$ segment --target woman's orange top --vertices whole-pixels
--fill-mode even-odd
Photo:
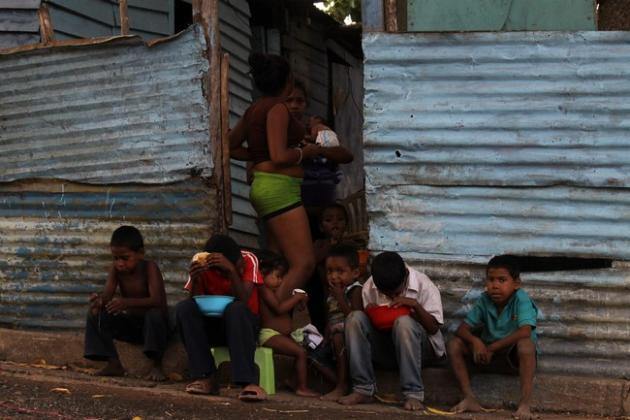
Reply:
[[[255,165],[259,163],[271,160],[267,136],[267,115],[272,107],[279,103],[284,104],[283,98],[273,97],[262,97],[252,104],[246,111],[243,117],[247,128],[245,134],[251,159]],[[304,125],[289,114],[289,123],[287,135],[287,147],[296,147],[303,139],[305,135],[305,129]]]

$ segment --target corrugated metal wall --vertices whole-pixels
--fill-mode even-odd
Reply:
[[[371,250],[399,250],[409,261],[432,274],[442,291],[449,319],[464,313],[463,305],[476,295],[471,286],[481,287],[483,263],[493,254],[544,255],[630,259],[630,194],[627,105],[630,94],[630,33],[579,32],[575,33],[512,33],[422,34],[364,34],[365,70],[365,153]],[[620,367],[630,348],[630,314],[625,296],[630,288],[630,272],[614,270],[582,272],[559,272],[523,275],[526,286],[541,305],[542,356],[540,365],[543,370],[614,376],[628,375],[628,367]]]
[[[251,103],[252,97],[252,85],[249,73],[248,57],[251,52],[251,38],[250,13],[249,6],[246,0],[223,0],[219,2],[220,36],[221,48],[230,55],[230,126],[234,127],[240,117]],[[246,181],[246,172],[245,163],[233,160],[231,165],[233,222],[230,228],[230,235],[242,245],[258,249],[258,229],[256,223],[256,214],[249,201],[249,187]]]
[[[13,47],[24,44],[37,43],[40,39],[38,14],[37,14],[41,0],[0,0],[0,49]]]
[[[58,49],[55,54],[35,53],[0,56],[0,71],[3,76],[0,92],[2,126],[0,164],[0,182],[31,178],[52,178],[94,183],[130,183],[160,184],[188,179],[191,172],[211,172],[212,161],[208,157],[207,101],[201,88],[202,77],[208,70],[208,61],[203,59],[203,37],[198,28],[185,33],[176,42],[160,44],[150,49],[140,40],[104,44],[97,47]],[[182,105],[182,97],[186,97],[186,105]],[[98,85],[98,96],[93,90]]]
[[[119,39],[99,45],[43,49],[0,56],[0,71],[3,75],[0,93],[0,230],[0,325],[77,328],[82,325],[88,293],[103,286],[110,257],[107,244],[112,231],[121,224],[134,224],[144,233],[149,257],[157,259],[165,276],[171,304],[184,295],[181,291],[190,256],[200,247],[217,224],[217,191],[213,186],[208,127],[208,111],[202,80],[208,68],[205,52],[205,39],[197,26],[174,39],[148,48],[138,40]]]
[[[108,244],[113,230],[123,224],[132,224],[141,230],[145,240],[147,258],[157,261],[164,277],[170,306],[186,295],[182,291],[190,257],[210,235],[212,226],[216,224],[215,191],[197,177],[185,181],[159,186],[127,185],[89,185],[52,180],[30,181],[0,184],[0,326],[29,327],[82,328],[87,308],[87,299],[90,293],[102,290],[111,261]]]
[[[283,55],[288,59],[297,78],[305,82],[309,97],[307,113],[311,115],[319,115],[325,118],[329,118],[329,63],[326,45],[326,33],[322,32],[323,27],[318,27],[305,21],[296,15],[291,19],[285,32],[282,36]]]
[[[100,36],[120,35],[119,5],[117,0],[45,0],[48,5],[50,15],[55,34],[55,38],[59,40]],[[166,36],[172,34],[174,30],[174,0],[128,0],[128,10],[130,33],[142,36],[144,39],[148,39]]]

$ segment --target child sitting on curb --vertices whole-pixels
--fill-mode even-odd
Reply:
[[[509,256],[497,256],[490,260],[486,269],[485,291],[469,312],[453,338],[448,342],[448,353],[451,365],[465,399],[452,409],[457,412],[477,412],[482,410],[472,391],[466,362],[471,361],[476,365],[482,367],[486,366],[488,371],[508,370],[512,373],[520,373],[521,399],[513,416],[520,419],[530,419],[534,417],[530,409],[530,405],[536,361],[536,350],[537,336],[536,332],[537,308],[526,292],[521,288],[520,271],[517,259]]]
[[[295,378],[294,387],[296,395],[304,397],[316,397],[320,394],[310,389],[307,384],[307,351],[301,344],[303,337],[301,330],[292,331],[292,318],[291,313],[293,309],[300,305],[304,305],[308,299],[308,295],[301,289],[295,289],[293,295],[283,301],[278,292],[284,276],[288,268],[286,261],[280,256],[270,256],[261,260],[261,271],[263,275],[264,286],[260,288],[260,300],[261,328],[259,336],[259,345],[273,349],[277,353],[295,357]]]
[[[90,308],[86,324],[84,358],[107,361],[107,365],[95,374],[99,376],[122,376],[125,372],[118,355],[113,340],[117,339],[134,343],[143,343],[145,355],[153,361],[153,368],[147,378],[156,381],[165,380],[161,367],[162,356],[166,348],[169,333],[166,296],[163,279],[159,268],[155,262],[144,259],[144,243],[141,233],[134,226],[121,226],[113,232],[110,243],[113,260],[103,292],[90,297]],[[115,296],[116,289],[120,289],[120,296]]]
[[[328,318],[326,337],[332,345],[336,361],[337,383],[333,391],[323,396],[323,400],[335,401],[344,396],[348,390],[348,361],[346,355],[344,334],[346,317],[353,311],[361,311],[363,307],[361,294],[362,286],[357,280],[360,274],[358,254],[356,249],[350,245],[336,245],[330,251],[325,261],[326,275],[329,291],[327,300]]]
[[[340,404],[349,405],[372,402],[376,391],[376,381],[372,362],[377,361],[385,365],[391,365],[393,352],[398,366],[405,410],[416,411],[424,409],[424,386],[421,373],[422,367],[426,362],[443,358],[445,351],[443,336],[439,328],[443,323],[442,303],[439,290],[428,276],[407,266],[396,252],[383,252],[375,257],[372,266],[372,276],[362,287],[362,298],[365,311],[352,311],[347,318],[345,326],[345,337],[353,389],[352,393],[338,400]],[[378,308],[386,309],[380,313],[388,317],[391,313],[406,312],[406,315],[398,315],[386,331],[377,329],[376,319],[368,316],[369,309]],[[392,309],[403,308],[403,310],[389,311]]]

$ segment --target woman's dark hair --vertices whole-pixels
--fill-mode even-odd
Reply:
[[[507,270],[510,275],[514,280],[518,280],[520,276],[520,265],[517,257],[509,255],[501,255],[497,256],[494,256],[488,263],[486,267],[486,274],[489,269],[494,268],[503,268]]]
[[[389,292],[394,291],[400,287],[405,280],[407,274],[407,270],[404,262],[401,256],[394,252],[383,252],[375,257],[372,264],[372,272],[373,282],[379,290]]]
[[[113,233],[110,242],[110,246],[121,247],[125,247],[135,252],[139,251],[144,247],[143,238],[139,230],[132,226],[124,225],[116,229]]]
[[[250,71],[257,89],[267,96],[277,96],[285,86],[290,77],[291,73],[290,65],[285,58],[277,55],[269,55],[258,53],[252,53],[249,57],[248,62],[250,66]]]
[[[217,234],[210,237],[204,246],[204,251],[210,253],[214,252],[223,254],[228,260],[234,264],[236,264],[241,257],[241,250],[237,243],[233,239],[226,235]]]

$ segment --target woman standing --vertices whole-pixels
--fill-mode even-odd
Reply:
[[[282,286],[282,294],[287,295],[295,288],[302,288],[316,266],[308,219],[301,200],[301,185],[303,176],[302,161],[320,155],[322,148],[311,143],[300,149],[300,144],[305,134],[304,125],[291,116],[285,101],[293,87],[293,77],[288,62],[279,56],[254,53],[248,58],[256,88],[263,94],[247,110],[235,128],[230,133],[230,147],[232,158],[249,161],[253,162],[253,180],[250,192],[250,200],[260,219],[264,221],[267,229],[269,248],[283,255],[290,265]],[[247,140],[248,148],[242,147]]]
[[[353,160],[353,155],[344,146],[337,146],[323,148],[320,155],[310,159],[303,159],[302,165],[304,172],[301,195],[303,204],[307,213],[312,239],[323,239],[324,235],[320,231],[320,219],[321,213],[324,208],[335,204],[336,200],[337,170],[338,164],[348,163]],[[326,291],[326,275],[317,269],[312,275],[305,286],[309,299],[307,304],[311,322],[320,331],[324,332],[327,322]],[[308,99],[305,83],[295,79],[292,91],[285,102],[293,118],[304,122]],[[329,250],[317,248],[315,252],[316,264],[320,266]]]

